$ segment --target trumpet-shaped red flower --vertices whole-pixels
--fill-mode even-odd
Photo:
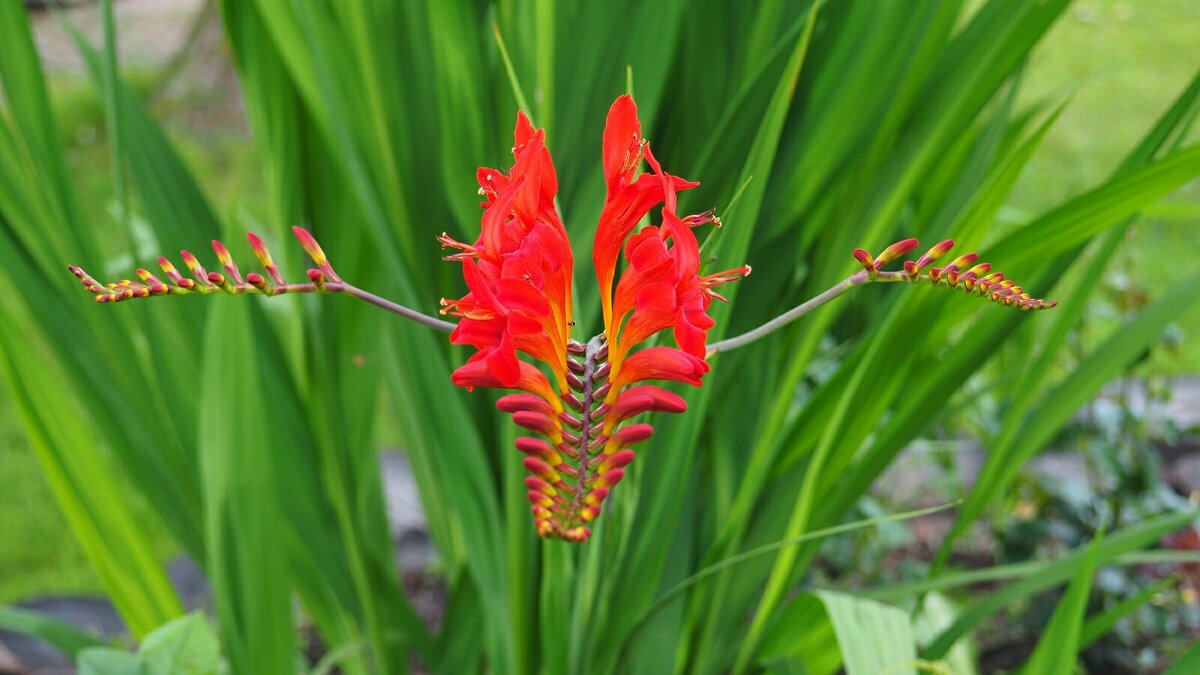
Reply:
[[[544,438],[519,438],[516,447],[526,455],[527,487],[538,534],[581,542],[591,534],[588,526],[634,456],[630,446],[651,436],[652,428],[645,424],[621,425],[629,418],[648,411],[683,412],[687,405],[679,395],[643,381],[658,379],[700,385],[707,370],[705,340],[714,323],[707,312],[713,298],[722,299],[711,288],[747,275],[748,266],[706,276],[699,275],[699,246],[691,228],[717,221],[710,213],[681,217],[676,212],[676,193],[699,184],[663,172],[642,135],[634,99],[622,95],[610,108],[603,136],[603,164],[607,195],[595,236],[593,258],[600,289],[605,331],[584,345],[570,339],[572,252],[554,201],[558,182],[543,133],[519,112],[514,138],[514,164],[507,173],[482,167],[477,176],[485,199],[480,238],[472,245],[441,236],[440,242],[459,251],[447,257],[462,262],[468,293],[459,300],[443,300],[443,312],[460,318],[450,341],[476,347],[476,353],[451,376],[457,385],[514,388],[528,392],[502,397],[497,405],[519,424]],[[677,345],[635,349],[650,337],[670,327]],[[640,220],[661,204],[661,223],[632,232]],[[518,359],[519,351],[546,365],[554,384],[536,366]],[[622,252],[627,266],[618,280],[616,270]],[[637,174],[644,159],[653,172]]]

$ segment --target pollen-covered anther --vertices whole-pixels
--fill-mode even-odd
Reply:
[[[698,214],[687,216],[682,219],[684,223],[693,228],[705,224],[710,223],[714,224],[718,228],[722,226],[722,222],[715,214],[715,208],[711,208]]]
[[[739,267],[711,274],[700,278],[700,284],[704,291],[708,296],[719,300],[723,302],[728,302],[728,300],[719,294],[711,290],[713,287],[740,280],[751,273],[751,268],[748,264]]]
[[[625,161],[618,171],[621,173],[626,173],[635,170],[642,160],[644,155],[644,151],[648,141],[635,132],[631,143],[627,152]]]
[[[458,249],[459,253],[450,254],[442,258],[446,260],[464,260],[480,257],[481,251],[474,246],[460,242],[452,238],[445,231],[441,235],[436,238],[443,248],[451,248]]]

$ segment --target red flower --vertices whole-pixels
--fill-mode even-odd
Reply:
[[[607,194],[592,250],[601,295],[605,331],[585,345],[570,340],[572,258],[567,235],[553,203],[558,183],[543,133],[519,113],[515,132],[514,165],[508,173],[481,167],[477,175],[485,201],[481,235],[474,245],[462,244],[443,234],[439,241],[460,251],[447,258],[461,261],[469,293],[457,301],[443,300],[443,313],[461,317],[450,341],[476,347],[477,351],[451,378],[457,385],[514,388],[529,392],[502,397],[497,407],[513,415],[515,423],[544,437],[517,439],[530,475],[526,483],[538,534],[581,542],[591,534],[587,524],[599,515],[603,502],[635,455],[628,447],[649,437],[653,431],[646,423],[620,427],[624,420],[648,411],[683,412],[687,405],[680,396],[654,385],[629,386],[652,378],[699,385],[707,370],[705,340],[714,322],[707,314],[715,286],[745,276],[748,266],[706,276],[699,275],[699,245],[690,228],[717,220],[708,213],[681,218],[676,212],[676,192],[699,185],[663,172],[643,137],[632,97],[622,95],[610,109],[603,138],[603,160]],[[662,346],[633,350],[648,338],[671,327],[677,348]],[[638,222],[662,203],[662,222],[630,235]],[[517,358],[520,351],[545,364],[555,380],[553,387],[538,368]],[[615,270],[623,249],[627,265],[618,281]],[[644,157],[653,173],[635,175]]]
[[[481,235],[474,245],[462,244],[445,235],[438,239],[445,245],[462,251],[447,258],[462,260],[469,293],[457,301],[443,300],[443,312],[461,317],[457,328],[451,335],[451,343],[473,345],[479,350],[468,365],[481,359],[501,386],[515,387],[521,375],[516,354],[519,350],[547,364],[556,378],[560,393],[565,391],[566,346],[570,329],[573,261],[567,235],[553,203],[558,184],[550,156],[544,145],[544,130],[534,130],[524,114],[519,114],[514,139],[515,164],[509,174],[482,167],[477,174],[485,200]]]

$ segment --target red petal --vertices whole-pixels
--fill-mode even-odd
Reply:
[[[607,472],[612,469],[621,468],[629,464],[635,458],[635,454],[632,450],[624,449],[604,459],[598,467],[596,472],[602,474]]]
[[[619,420],[623,420],[643,412],[652,411],[679,413],[685,412],[687,408],[686,402],[679,395],[654,385],[640,385],[621,392],[608,416]]]
[[[615,443],[619,447],[623,447],[637,443],[647,439],[651,437],[653,433],[653,428],[650,424],[641,423],[637,424],[632,424],[622,427],[613,435],[611,443]]]
[[[517,119],[514,131],[514,155],[519,152],[528,140],[534,135],[535,131],[533,126],[525,112],[519,110],[517,114]]]
[[[504,387],[513,387],[517,385],[521,378],[520,362],[517,358],[515,349],[507,333],[502,333],[499,345],[489,351],[484,358],[489,370]]]
[[[667,347],[650,347],[633,354],[624,362],[616,376],[614,386],[620,387],[631,383],[649,379],[658,379],[685,382],[694,386],[700,386],[702,377],[708,370],[708,364],[702,359],[675,348]]]
[[[466,387],[517,388],[534,393],[549,401],[557,401],[555,392],[540,370],[531,364],[523,362],[518,362],[520,371],[519,381],[513,385],[502,384],[490,370],[482,357],[484,353],[480,352],[465,364],[454,371],[451,377],[453,383],[458,386]]]
[[[635,150],[640,153],[641,125],[637,115],[637,106],[629,94],[618,97],[609,110],[603,135],[603,163],[605,178],[610,190],[622,179],[627,182],[637,168],[632,156]]]
[[[496,405],[499,410],[509,413],[515,413],[519,411],[529,411],[538,412],[551,417],[557,413],[543,398],[531,393],[523,393],[519,394],[512,394],[502,397],[497,401]]]
[[[518,425],[532,431],[546,435],[551,435],[557,430],[557,426],[554,420],[549,416],[536,412],[522,410],[518,411],[513,414],[513,421]]]
[[[676,286],[671,283],[659,282],[645,285],[637,291],[635,302],[637,309],[643,311],[673,311],[677,308]]]

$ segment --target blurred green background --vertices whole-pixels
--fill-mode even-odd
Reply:
[[[1200,2],[1185,0],[1082,0],[1074,5],[1035,52],[1026,77],[1025,102],[1052,102],[1068,95],[1073,99],[1023,174],[1002,217],[1020,222],[1101,181],[1188,79],[1200,58]],[[265,211],[260,165],[239,100],[235,75],[212,3],[118,2],[125,75],[142,92],[215,205],[225,212],[244,209],[260,219]],[[27,448],[14,413],[0,393],[0,603],[48,593],[100,591],[100,586],[54,503],[32,453]],[[38,15],[36,24],[68,160],[84,205],[111,204],[110,160],[104,132],[103,103],[77,60],[66,36],[50,15]],[[1117,266],[1126,276],[1126,293],[1157,296],[1178,277],[1177,266],[1194,264],[1200,218],[1200,186],[1194,183],[1157,204],[1132,229]],[[1200,311],[1194,310],[1177,318],[1179,345],[1157,352],[1141,368],[1145,373],[1176,377],[1200,373]],[[1106,306],[1097,306],[1091,333],[1102,336],[1107,323],[1119,320],[1120,296],[1111,293]],[[96,8],[83,6],[70,10],[72,18],[94,36],[100,34]],[[168,28],[173,41],[151,40],[160,28]],[[173,546],[164,531],[160,538],[162,553]]]

